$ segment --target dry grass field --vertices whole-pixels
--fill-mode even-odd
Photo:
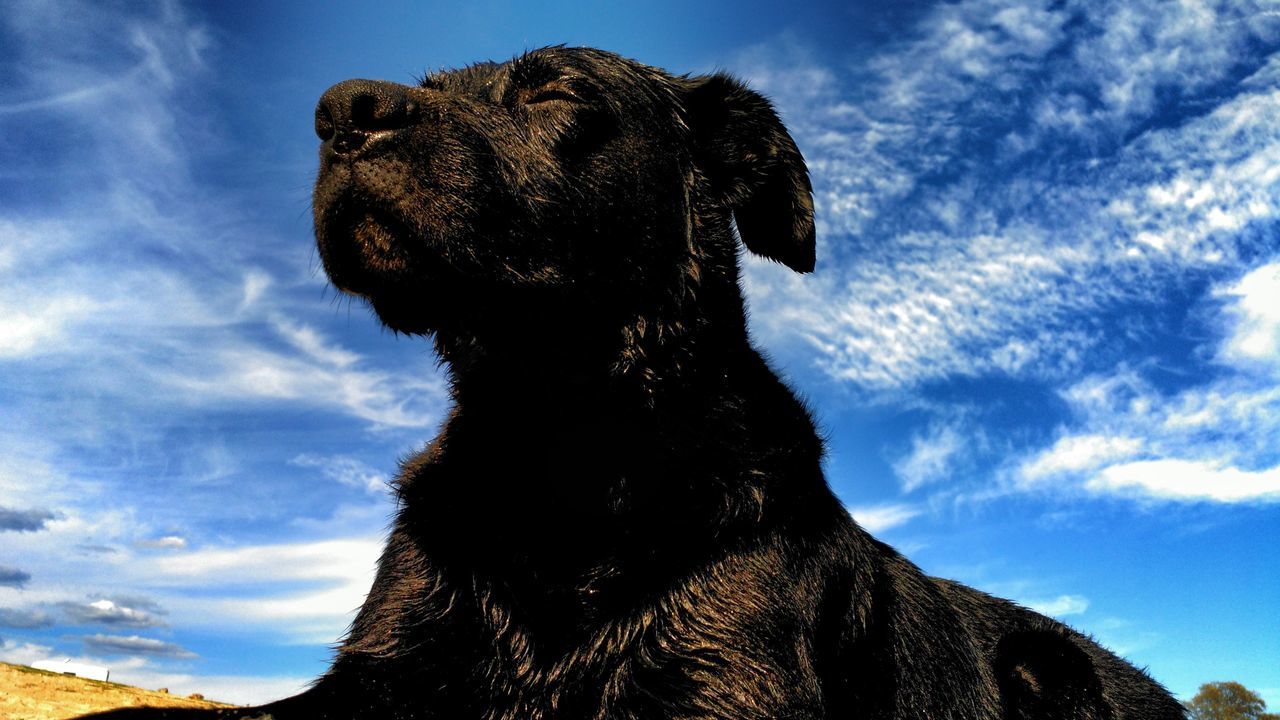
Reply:
[[[15,665],[0,663],[0,720],[62,720],[91,712],[129,706],[198,707],[228,707],[227,705],[157,692],[114,683],[91,680]]]

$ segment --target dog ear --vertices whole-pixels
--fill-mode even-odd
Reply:
[[[1100,720],[1112,717],[1104,697],[1100,680],[1092,659],[1077,645],[1058,630],[1028,630],[1012,632],[998,641],[994,661],[995,678],[1001,693],[1005,720]]]
[[[688,123],[693,134],[695,161],[711,183],[712,189],[732,209],[740,237],[749,251],[782,263],[799,272],[812,272],[815,264],[815,234],[812,190],[805,161],[768,100],[725,74],[688,78],[685,102]]]

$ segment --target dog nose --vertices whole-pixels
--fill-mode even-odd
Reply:
[[[355,152],[365,145],[370,139],[406,127],[414,121],[418,111],[417,103],[410,96],[408,86],[382,81],[356,79],[342,82],[331,87],[322,95],[316,109],[314,130],[322,142],[332,142],[332,150],[339,154]]]

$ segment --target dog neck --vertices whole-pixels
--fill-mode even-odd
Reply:
[[[826,492],[819,467],[821,446],[807,412],[748,342],[739,300],[738,314],[719,324],[700,316],[673,322],[649,316],[614,325],[610,337],[531,327],[500,338],[436,338],[453,379],[454,411],[430,450],[405,471],[401,493],[408,515],[418,518],[426,540],[461,562],[538,575],[539,582],[574,586],[617,575],[618,568],[659,565],[669,569],[699,560],[698,548],[722,547],[726,536],[753,536],[784,520],[807,493]],[[766,492],[764,486],[785,477],[789,485],[783,492]],[[786,428],[783,432],[760,438],[758,428]]]

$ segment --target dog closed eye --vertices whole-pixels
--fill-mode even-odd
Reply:
[[[522,102],[526,105],[537,105],[554,102],[563,102],[580,103],[584,100],[569,88],[557,83],[553,83],[534,90],[523,92]]]

